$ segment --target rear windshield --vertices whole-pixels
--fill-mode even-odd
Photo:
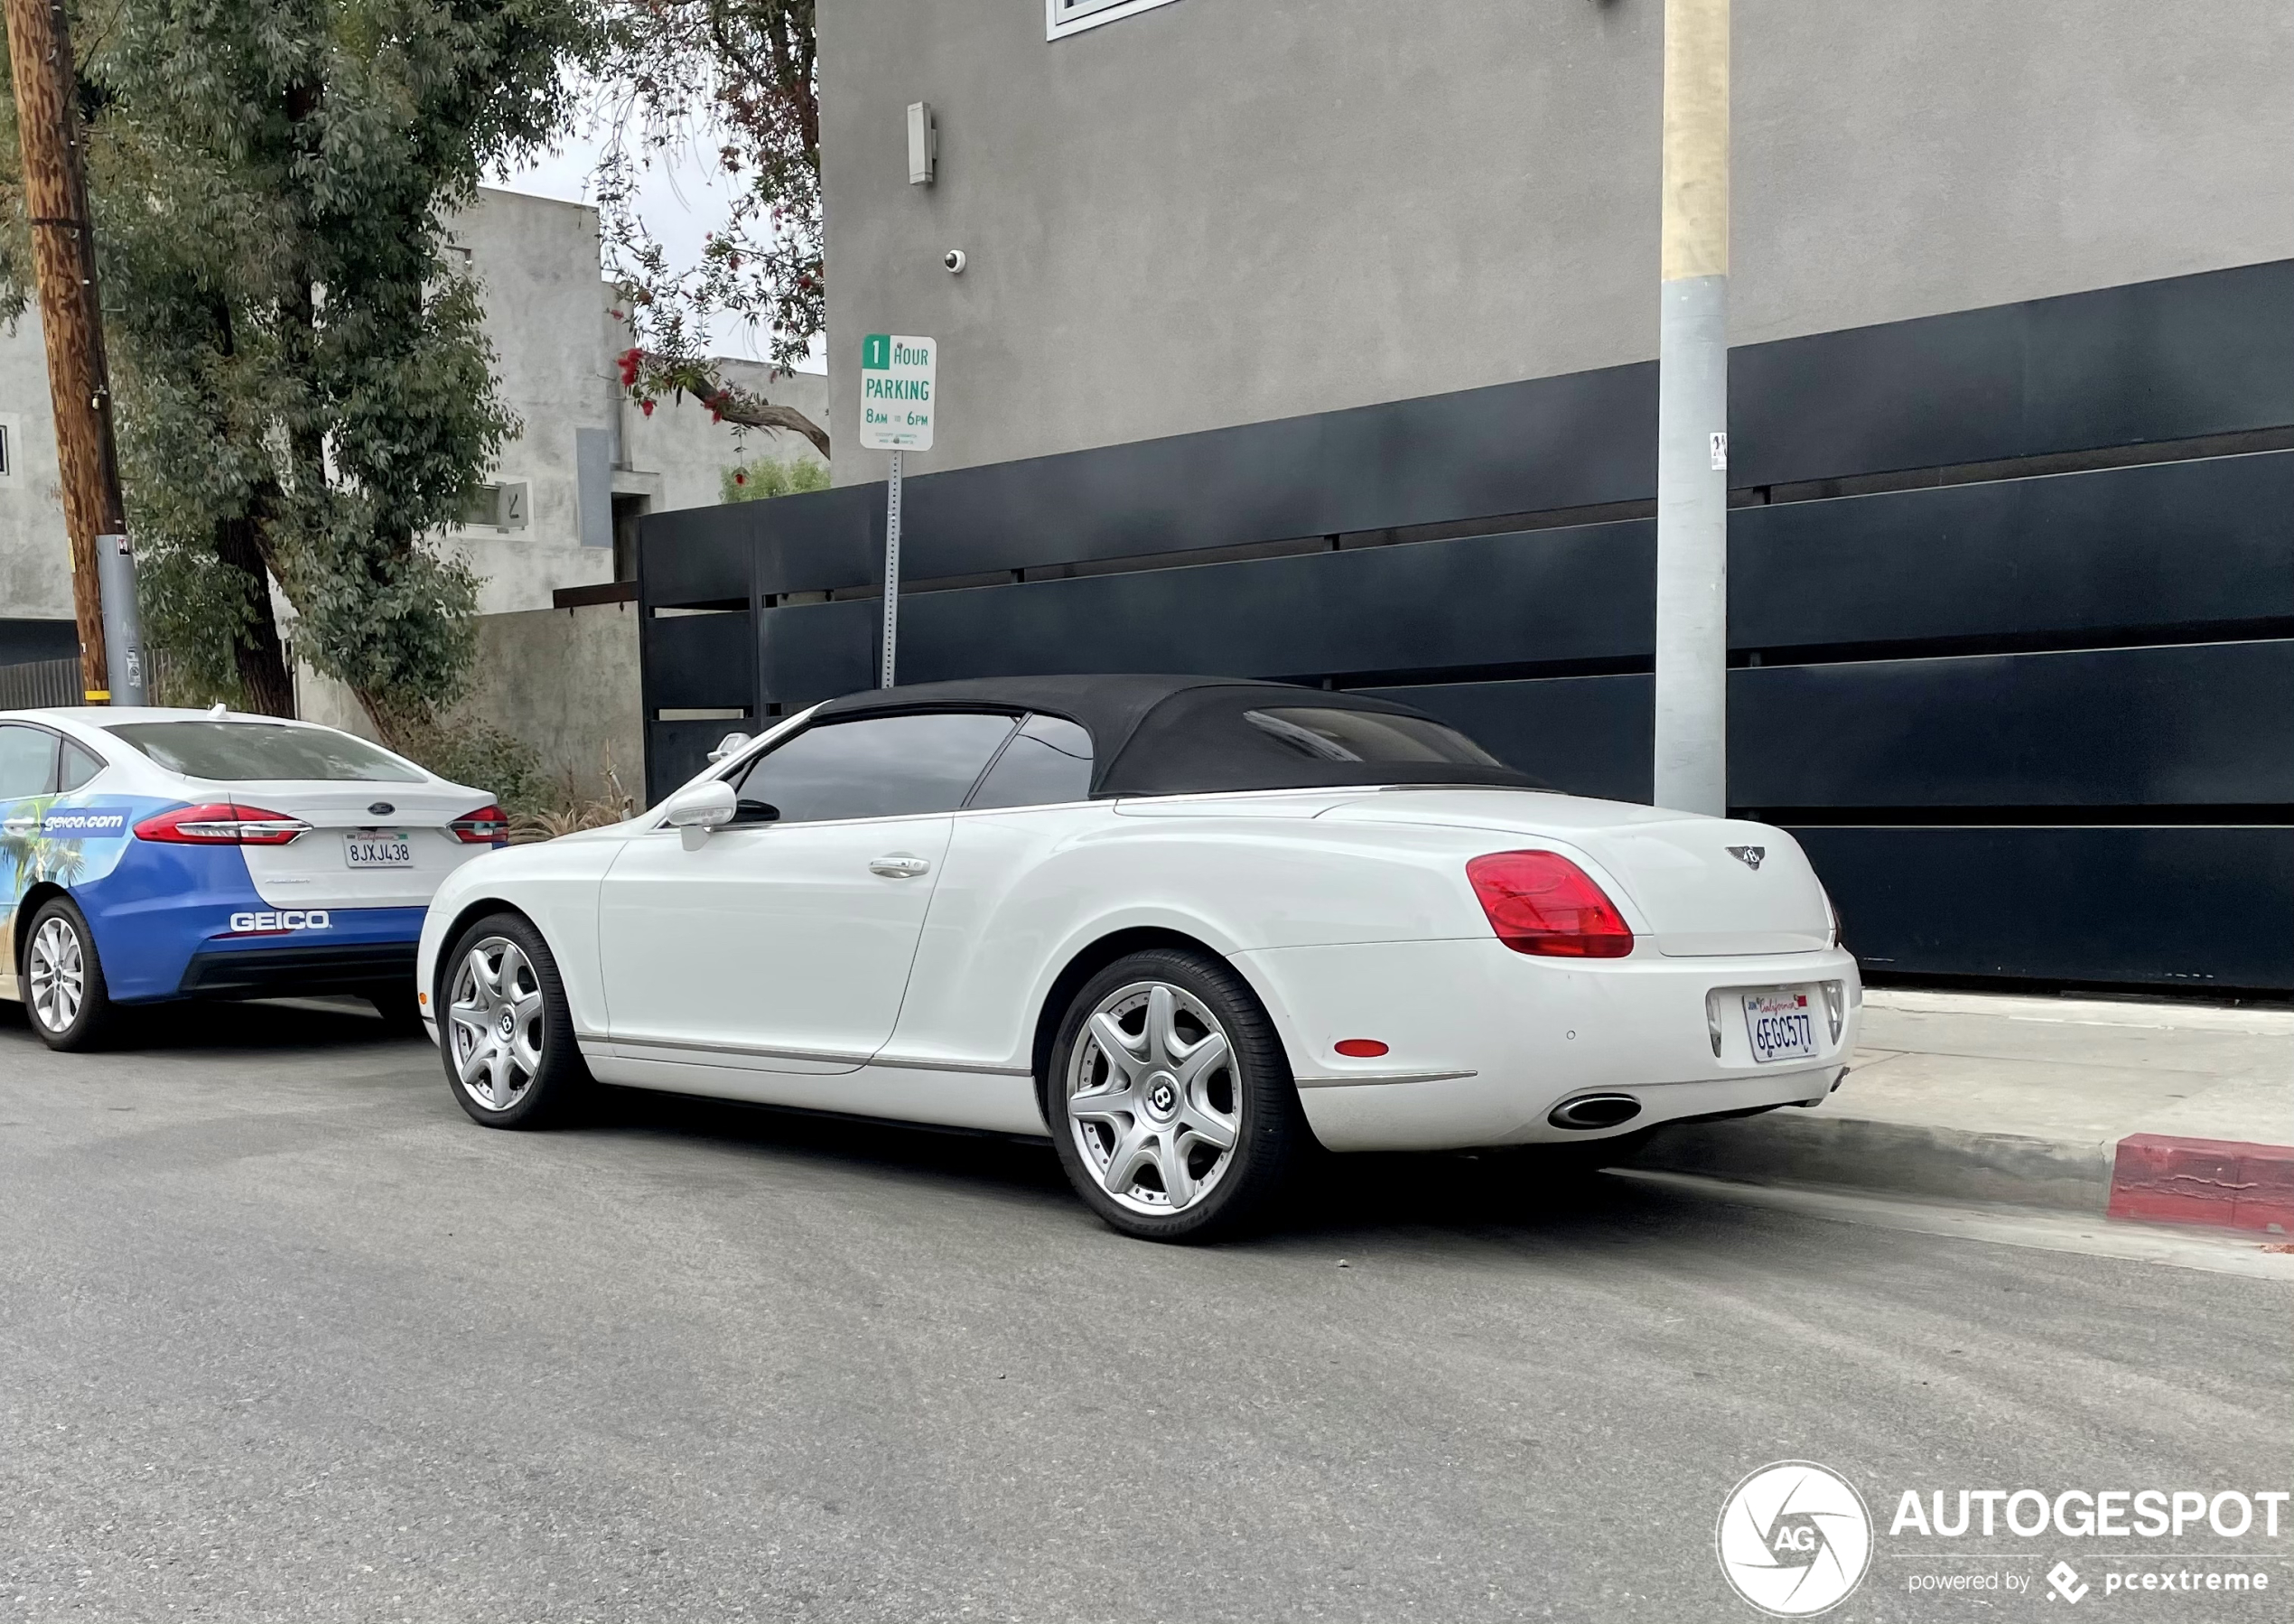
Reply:
[[[1338,762],[1395,763],[1438,763],[1498,768],[1504,765],[1458,730],[1427,718],[1319,706],[1254,709],[1245,714],[1248,723],[1306,757]]]
[[[166,769],[195,778],[222,780],[373,780],[422,782],[423,774],[397,758],[350,736],[315,728],[228,721],[186,720],[114,723],[107,729]]]

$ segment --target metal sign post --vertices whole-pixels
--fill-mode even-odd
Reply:
[[[902,453],[896,449],[890,453],[885,556],[880,686],[888,689],[895,685],[897,631],[900,585],[902,483]]]
[[[895,681],[902,517],[902,457],[906,450],[928,451],[933,443],[937,357],[937,341],[928,337],[873,334],[864,337],[862,364],[863,409],[861,441],[863,447],[890,452],[880,685],[891,688]]]

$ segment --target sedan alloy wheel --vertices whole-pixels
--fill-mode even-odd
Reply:
[[[59,1033],[68,1031],[78,1018],[87,988],[87,965],[79,938],[66,918],[52,913],[40,922],[30,941],[27,957],[30,1003],[35,1018],[46,1031]]]

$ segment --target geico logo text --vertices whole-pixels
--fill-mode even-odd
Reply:
[[[230,916],[229,925],[232,931],[244,933],[331,929],[331,913],[324,910],[307,910],[260,911],[238,912]]]

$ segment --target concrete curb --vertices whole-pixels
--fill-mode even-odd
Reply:
[[[2036,1206],[2103,1216],[2111,1205],[2114,1148],[2110,1142],[2085,1143],[1832,1115],[1807,1115],[1786,1110],[1748,1119],[1660,1127],[1633,1165],[1762,1183],[1819,1186],[1876,1193]]]
[[[1760,1184],[1815,1187],[1865,1193],[2038,1207],[2138,1221],[2187,1224],[2283,1236],[2294,1232],[2294,1147],[2141,1134],[2115,1142],[2080,1143],[1850,1117],[1776,1112],[1752,1118],[1661,1127],[1631,1165]]]
[[[2109,1209],[2112,1218],[2196,1224],[2282,1235],[2294,1231],[2294,1147],[2143,1134],[2128,1136],[2117,1145]]]

